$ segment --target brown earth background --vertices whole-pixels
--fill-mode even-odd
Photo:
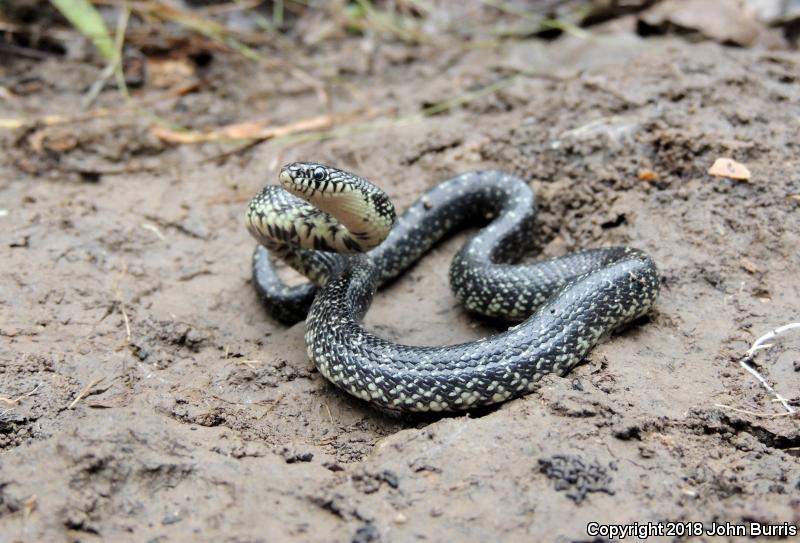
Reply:
[[[51,11],[2,22],[7,45],[0,49],[0,116],[3,120],[0,199],[0,541],[219,541],[606,541],[587,534],[586,524],[670,521],[800,523],[800,424],[739,363],[753,340],[777,326],[798,320],[800,297],[800,57],[782,27],[740,23],[753,39],[715,35],[700,25],[679,34],[652,13],[666,3],[641,2],[638,11],[564,23],[584,2],[517,3],[530,15],[551,17],[527,33],[499,35],[486,29],[513,28],[526,18],[482,2],[437,2],[429,13],[412,10],[370,3],[311,7],[287,2],[282,33],[249,28],[259,7],[274,15],[273,3],[219,14],[207,6],[175,8],[223,26],[223,38],[200,34],[168,17],[147,19],[135,8],[127,25],[125,53],[126,99],[111,78],[97,86],[105,64],[88,42]],[[287,328],[268,318],[253,289],[249,270],[253,242],[242,225],[245,202],[292,160],[315,160],[358,172],[385,188],[400,210],[447,176],[480,168],[506,169],[529,181],[539,200],[538,257],[609,244],[630,244],[652,254],[663,278],[662,296],[653,314],[601,344],[567,377],[548,377],[536,393],[475,414],[419,420],[391,419],[338,391],[319,375],[305,354],[302,324]],[[477,339],[498,329],[462,311],[447,287],[448,262],[468,232],[443,243],[396,283],[380,292],[366,319],[368,328],[391,340],[422,346]],[[796,402],[800,385],[799,338],[791,336],[757,358],[757,370],[784,396]],[[719,157],[733,158],[753,172],[749,182],[711,176],[706,171]],[[121,10],[107,4],[103,11],[113,29]],[[727,538],[663,537],[658,540],[722,541]]]

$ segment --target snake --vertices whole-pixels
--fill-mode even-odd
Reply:
[[[383,411],[393,413],[458,412],[505,402],[533,392],[546,374],[566,375],[603,337],[651,311],[659,296],[660,280],[655,262],[643,250],[625,246],[590,248],[535,262],[519,262],[534,246],[536,202],[532,188],[519,176],[497,170],[473,171],[454,176],[429,189],[399,217],[388,195],[368,180],[337,168],[312,162],[294,162],[280,169],[278,185],[266,185],[248,204],[244,223],[257,242],[252,261],[253,284],[272,317],[289,325],[305,319],[304,339],[309,357],[320,373],[337,387]],[[509,329],[479,340],[444,346],[412,346],[389,341],[367,330],[361,322],[379,288],[398,278],[436,244],[460,229],[481,226],[463,245],[450,263],[449,282],[456,299],[470,312],[509,322]],[[308,278],[307,282],[289,287],[279,276],[276,262],[279,258]]]

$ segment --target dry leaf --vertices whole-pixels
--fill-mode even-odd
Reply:
[[[751,178],[751,174],[749,170],[745,165],[728,158],[718,158],[708,171],[708,174],[715,176],[725,177],[736,180],[749,181]]]
[[[657,173],[652,170],[648,169],[644,169],[639,172],[638,176],[639,180],[647,182],[656,181],[659,177]]]
[[[189,144],[213,141],[240,140],[264,140],[306,132],[329,129],[340,123],[351,121],[360,118],[360,114],[325,115],[304,119],[290,124],[274,126],[258,122],[246,122],[223,126],[213,130],[204,132],[186,131],[176,131],[162,126],[156,125],[151,128],[151,133],[161,139],[170,143]]]

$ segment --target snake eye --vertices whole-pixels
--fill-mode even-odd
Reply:
[[[318,167],[314,170],[313,175],[313,179],[316,181],[322,181],[325,177],[325,172],[323,168],[319,167]]]

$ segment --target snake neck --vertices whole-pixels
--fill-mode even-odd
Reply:
[[[394,208],[385,192],[368,192],[360,190],[354,186],[348,186],[339,192],[326,192],[318,191],[312,194],[305,195],[301,194],[297,195],[328,216],[335,218],[335,221],[343,227],[340,235],[344,237],[345,233],[359,248],[361,252],[366,252],[378,246],[389,234],[396,218]]]

